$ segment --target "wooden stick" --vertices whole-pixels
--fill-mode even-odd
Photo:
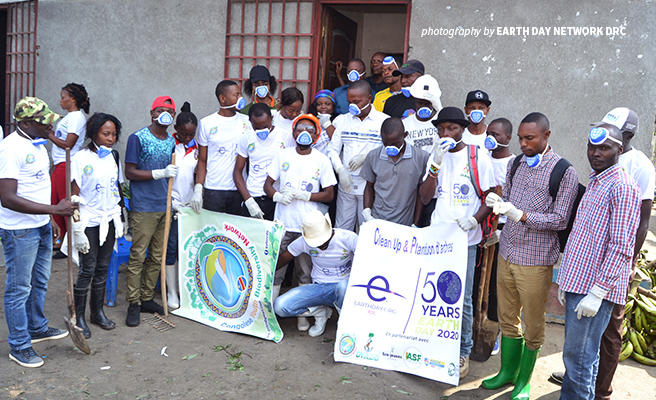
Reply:
[[[161,276],[160,280],[161,294],[162,295],[165,318],[168,318],[168,305],[166,279],[166,259],[168,240],[170,232],[171,214],[171,206],[172,190],[174,178],[169,178],[167,196],[167,206],[165,220],[165,226],[163,244],[163,250],[161,262]],[[175,152],[172,155],[171,165],[175,165]]]

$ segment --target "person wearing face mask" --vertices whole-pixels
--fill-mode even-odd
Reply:
[[[406,139],[409,143],[428,152],[432,151],[435,140],[439,138],[437,132],[437,128],[431,123],[437,118],[437,114],[442,108],[441,99],[440,101],[441,93],[438,82],[430,75],[424,75],[417,78],[410,88],[411,95],[415,99],[417,112],[412,114],[407,117],[402,119],[403,124],[408,135]],[[425,227],[430,225],[430,219],[435,206],[437,195],[436,192],[433,198],[425,207],[419,201],[416,208],[415,225],[419,227]]]
[[[334,186],[337,182],[329,158],[311,147],[318,137],[321,127],[317,118],[310,114],[302,114],[293,123],[293,134],[297,144],[295,147],[286,148],[278,152],[269,166],[264,186],[264,191],[276,204],[274,218],[282,222],[285,226],[286,232],[280,243],[280,255],[284,252],[289,244],[301,236],[303,219],[310,211],[319,210],[320,203],[330,202],[334,195]],[[312,264],[309,255],[303,253],[294,261],[299,285],[312,284],[311,274]],[[273,295],[274,302],[280,291],[280,287],[286,275],[287,264],[276,269],[274,280]],[[299,317],[298,324],[298,329],[302,331],[310,329],[309,321],[304,317]],[[277,181],[279,190],[273,187]]]
[[[175,133],[173,134],[176,144],[175,149],[176,163],[179,167],[178,173],[174,180],[172,190],[172,211],[176,213],[181,211],[182,207],[189,207],[193,193],[198,157],[198,148],[195,139],[198,124],[198,120],[195,114],[191,112],[191,105],[185,101],[176,118],[176,122],[174,126]],[[175,215],[171,220],[171,224],[167,246],[166,261],[167,304],[170,309],[179,309],[178,278],[177,258],[178,254],[178,219]]]
[[[382,74],[383,80],[388,87],[376,93],[373,101],[373,105],[376,110],[383,112],[385,102],[392,96],[402,91],[400,76],[394,76],[393,72],[398,69],[398,65],[393,56],[387,56],[383,58]]]
[[[564,252],[556,282],[559,286],[558,297],[566,309],[565,320],[565,339],[563,347],[563,361],[566,368],[562,385],[560,399],[594,399],[602,336],[607,328],[614,308],[625,305],[633,268],[636,245],[636,235],[640,221],[641,191],[636,181],[624,169],[619,159],[623,151],[624,136],[615,123],[601,122],[595,123],[588,133],[587,158],[593,171],[590,175],[590,182],[581,200],[572,230]]]
[[[74,300],[77,326],[82,329],[85,338],[91,338],[91,332],[85,318],[87,298],[90,289],[89,305],[90,309],[90,322],[105,330],[112,330],[117,325],[106,316],[103,310],[108,268],[112,256],[115,240],[124,235],[124,227],[121,219],[123,199],[119,184],[124,181],[121,164],[111,149],[120,137],[121,127],[120,121],[112,115],[103,113],[94,113],[87,122],[86,134],[89,144],[71,159],[71,194],[78,197],[80,205],[79,221],[73,221],[73,239],[74,249],[67,249],[66,239],[62,248],[65,253],[73,251],[72,257],[79,265],[80,269],[74,289]]]
[[[239,85],[231,80],[223,80],[216,87],[215,94],[220,106],[219,111],[202,118],[198,127],[196,137],[199,153],[197,171],[193,195],[190,202],[192,209],[199,214],[202,208],[212,211],[238,215],[242,214],[241,208],[242,198],[238,191],[233,178],[233,174],[237,153],[237,145],[241,137],[252,130],[248,117],[239,112],[245,105],[245,100],[240,95]]]
[[[328,155],[329,150],[328,145],[329,144],[335,129],[331,122],[338,116],[335,110],[335,97],[333,92],[329,90],[320,90],[315,96],[313,102],[308,107],[308,113],[317,117],[322,125],[322,131],[321,135],[313,147],[324,154]]]
[[[489,112],[490,108],[491,102],[487,93],[480,90],[474,90],[467,94],[464,110],[467,117],[471,123],[465,130],[463,134],[463,141],[467,144],[479,146],[481,149],[485,147],[484,143],[487,136],[486,134],[487,126],[484,121]]]
[[[478,196],[472,182],[472,175],[477,174],[469,166],[470,147],[462,141],[462,134],[468,123],[461,109],[454,107],[445,107],[438,114],[438,118],[432,122],[437,128],[440,140],[435,143],[426,179],[419,188],[420,201],[426,206],[437,191],[438,195],[431,219],[431,225],[456,222],[461,229],[468,233],[467,271],[464,286],[464,295],[461,330],[460,359],[460,379],[464,378],[469,370],[469,357],[473,344],[472,335],[473,313],[472,295],[477,248],[482,239],[482,231],[480,223],[485,220],[491,211]],[[478,183],[483,196],[493,187],[492,166],[489,158],[479,154],[477,163]]]
[[[246,105],[240,112],[243,114],[248,115],[250,107],[254,104],[263,103],[267,105],[270,109],[275,110],[278,106],[279,101],[274,97],[277,90],[278,84],[275,77],[271,75],[267,67],[260,65],[256,65],[249,71],[249,78],[243,84],[243,91],[245,95],[251,98],[251,102]]]
[[[400,93],[395,94],[386,101],[383,110],[384,113],[392,117],[402,118],[406,117],[417,110],[415,99],[411,94],[410,89],[413,84],[420,76],[424,75],[424,65],[418,60],[409,60],[398,69],[392,72],[392,75],[400,77],[401,89]]]
[[[33,97],[26,97],[17,102],[13,115],[16,121],[16,129],[0,142],[0,236],[3,244],[6,267],[4,298],[4,309],[8,332],[6,341],[10,348],[9,358],[25,368],[41,367],[45,361],[33,350],[33,345],[43,341],[68,337],[68,331],[49,327],[49,322],[44,313],[44,305],[51,271],[53,230],[59,236],[57,224],[47,214],[72,216],[78,207],[77,203],[64,199],[56,205],[50,205],[51,183],[48,177],[50,162],[45,146],[47,139],[53,132],[53,124],[61,117],[52,111],[44,101]]]
[[[159,96],[153,102],[150,113],[151,124],[129,136],[126,148],[125,165],[125,175],[130,181],[130,223],[132,234],[132,244],[126,274],[127,284],[126,295],[129,305],[125,325],[132,327],[138,326],[140,322],[140,312],[163,313],[163,307],[153,300],[154,291],[160,273],[166,211],[167,207],[168,178],[176,178],[178,171],[178,166],[170,163],[175,147],[175,138],[166,130],[172,125],[175,114],[175,104],[170,96]]]
[[[329,157],[340,180],[337,198],[335,228],[354,230],[356,223],[361,224],[365,221],[362,214],[363,206],[363,194],[366,183],[364,179],[359,176],[360,169],[368,152],[381,146],[380,128],[383,122],[388,116],[374,109],[371,103],[371,90],[368,82],[362,80],[351,83],[347,93],[349,104],[349,113],[340,115],[332,122],[335,130],[331,139]]]
[[[272,118],[270,109],[264,104],[259,103],[252,106],[249,112],[249,117],[253,130],[245,134],[240,138],[237,148],[237,157],[233,173],[233,178],[239,192],[243,199],[242,216],[264,219],[271,221],[274,219],[275,203],[264,191],[264,185],[267,175],[267,169],[278,152],[285,148],[284,141],[284,131],[272,125]],[[247,177],[245,181],[243,171],[248,164]]]
[[[343,85],[333,90],[336,101],[336,110],[337,114],[343,114],[348,113],[349,102],[347,97],[347,93],[350,83],[366,78],[366,65],[361,59],[355,58],[347,63],[347,76],[348,82],[340,82]],[[341,76],[341,68],[337,68],[336,72],[338,76]],[[375,92],[371,89],[372,99],[375,95]]]
[[[529,113],[521,122],[518,131],[519,142],[522,153],[517,168],[511,178],[512,166],[517,163],[517,158],[508,168],[501,198],[493,193],[488,194],[484,203],[498,214],[507,215],[507,221],[500,235],[497,277],[498,314],[501,331],[501,368],[497,375],[482,381],[482,387],[489,389],[496,389],[508,384],[516,385],[511,394],[511,399],[528,398],[531,377],[545,336],[545,308],[552,279],[553,266],[558,260],[560,249],[557,231],[566,229],[578,190],[578,179],[575,169],[570,165],[565,171],[555,199],[549,193],[549,183],[551,174],[560,158],[548,143],[551,133],[547,116],[538,112]],[[522,330],[522,314],[526,330]]]
[[[423,177],[429,157],[429,153],[416,146],[412,145],[407,139],[408,133],[404,130],[404,126],[400,119],[392,117],[385,120],[381,127],[382,146],[369,152],[362,167],[360,175],[366,182],[363,198],[363,215],[366,222],[372,219],[381,219],[410,227],[414,222],[418,188],[423,181]]]

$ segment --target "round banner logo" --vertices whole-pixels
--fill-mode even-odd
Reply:
[[[218,315],[225,318],[239,318],[246,312],[253,282],[253,275],[249,259],[243,249],[233,240],[222,235],[215,235],[208,238],[200,247],[195,266],[195,281],[203,302]]]

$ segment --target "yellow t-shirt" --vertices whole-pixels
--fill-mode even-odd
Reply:
[[[389,88],[380,91],[376,93],[373,103],[374,108],[382,113],[383,111],[386,100],[392,96],[392,94]]]

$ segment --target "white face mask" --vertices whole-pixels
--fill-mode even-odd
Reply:
[[[352,103],[348,105],[348,110],[351,115],[356,116],[360,115],[362,112],[364,110],[371,104],[369,103],[362,108],[359,108],[356,104]]]
[[[173,118],[172,116],[169,112],[165,111],[159,114],[159,116],[154,120],[156,121],[161,125],[166,126],[170,126],[173,122]]]
[[[95,147],[96,147],[98,156],[101,158],[103,158],[111,154],[111,148],[109,148],[103,145],[102,146],[98,146],[94,141],[93,143]]]
[[[347,76],[350,82],[354,82],[360,79],[363,74],[365,73],[361,74],[356,70],[352,70],[348,72]]]
[[[483,111],[479,110],[472,110],[469,115],[469,119],[474,123],[476,124],[481,122],[485,117],[485,113]]]
[[[239,97],[236,103],[228,106],[220,106],[221,109],[225,109],[234,108],[239,111],[240,110],[241,110],[246,106],[246,102],[244,98],[243,97]]]
[[[266,85],[264,86],[259,86],[255,88],[255,92],[257,96],[261,98],[265,98],[267,95],[269,91],[267,86]]]

